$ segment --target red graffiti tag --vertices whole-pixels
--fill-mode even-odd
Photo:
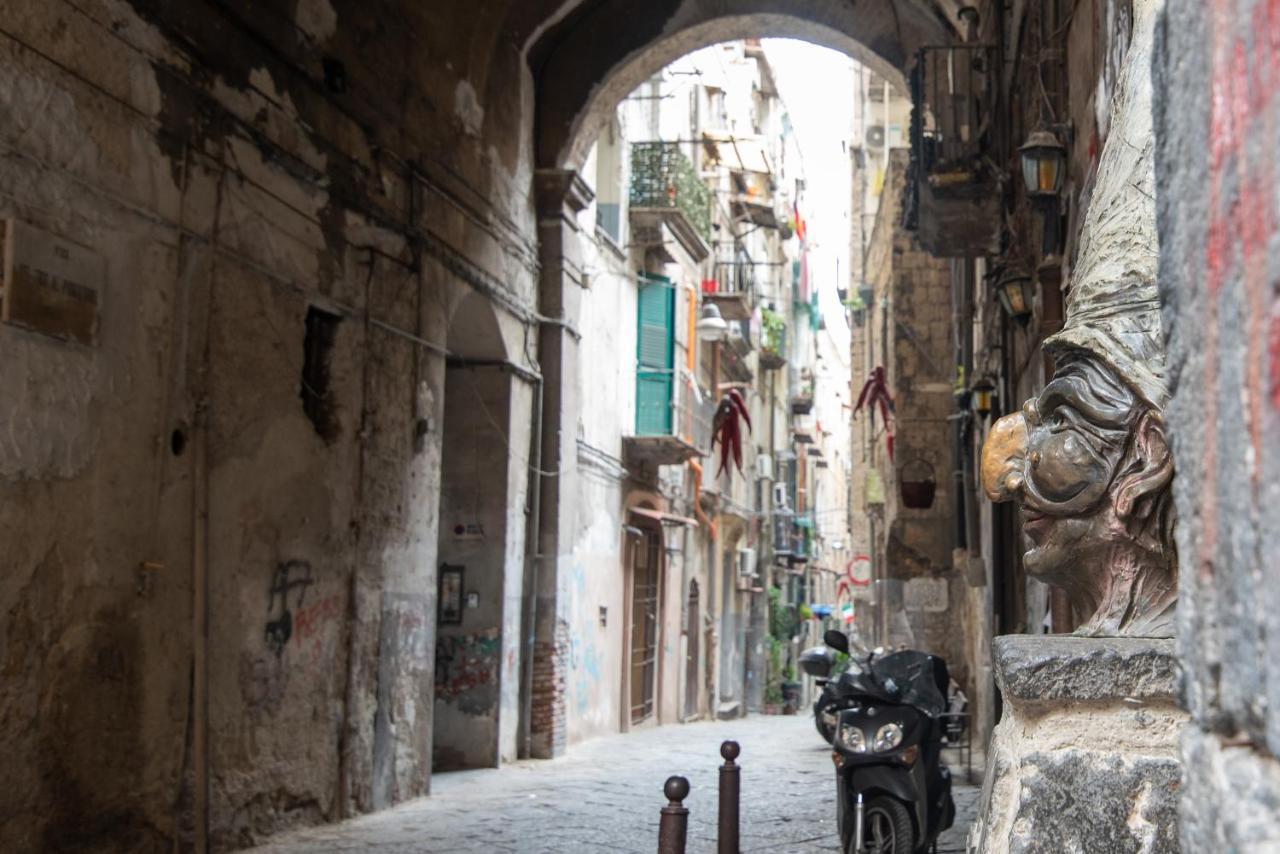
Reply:
[[[325,624],[335,621],[341,616],[341,598],[337,595],[332,595],[298,610],[294,617],[294,625],[297,636],[300,643],[305,643],[319,632]]]

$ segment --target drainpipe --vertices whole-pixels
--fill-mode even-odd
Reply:
[[[694,476],[694,499],[693,506],[695,517],[700,523],[707,526],[710,538],[714,542],[717,538],[717,527],[714,521],[708,517],[702,509],[700,502],[700,496],[702,488],[702,482],[703,470],[701,464],[691,458],[687,463]]]
[[[539,374],[535,379],[531,445],[532,449],[529,476],[530,501],[526,542],[526,563],[525,582],[526,600],[523,617],[524,627],[524,642],[522,651],[520,688],[522,700],[520,727],[521,759],[532,756],[532,688],[534,651],[536,636],[537,602],[540,562],[540,496],[542,480],[542,456],[541,451],[543,412],[543,379]]]
[[[193,724],[192,755],[194,775],[194,847],[196,854],[204,854],[208,849],[209,812],[208,699],[208,577],[207,568],[208,546],[209,498],[207,456],[207,434],[208,424],[207,401],[201,401],[197,406],[193,447],[194,480],[192,561],[193,591],[192,628],[193,672]]]

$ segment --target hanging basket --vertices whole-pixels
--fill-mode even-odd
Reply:
[[[925,459],[917,457],[903,465],[899,472],[899,485],[902,502],[905,507],[912,509],[927,509],[932,506],[936,491],[936,483],[933,466]]]

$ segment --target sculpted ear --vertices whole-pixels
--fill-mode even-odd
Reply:
[[[1154,496],[1170,484],[1174,471],[1172,457],[1161,420],[1155,413],[1148,411],[1140,419],[1135,429],[1132,453],[1133,460],[1128,471],[1117,479],[1115,490],[1115,509],[1120,518],[1144,518],[1150,513],[1154,503],[1142,499]]]

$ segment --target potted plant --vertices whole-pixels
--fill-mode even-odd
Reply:
[[[844,307],[850,311],[854,325],[861,327],[865,319],[866,302],[863,298],[860,293],[852,293],[848,298],[843,301]]]

